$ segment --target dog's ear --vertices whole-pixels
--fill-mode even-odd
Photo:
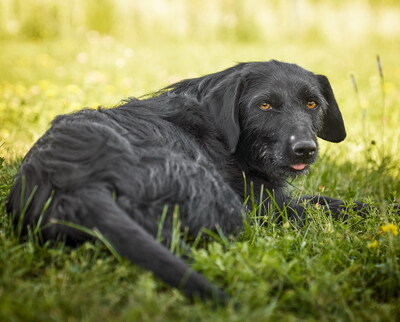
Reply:
[[[214,120],[216,126],[220,131],[224,137],[229,149],[232,154],[236,151],[236,147],[240,136],[239,111],[239,103],[243,88],[243,84],[244,82],[241,76],[236,74],[237,75],[231,75],[217,84],[205,98],[204,102],[207,104],[209,110]]]
[[[325,140],[333,142],[340,142],[344,140],[346,136],[346,132],[343,119],[328,79],[323,75],[316,75],[317,78],[324,97],[328,104],[328,108],[323,118],[322,129],[318,131],[317,136]]]

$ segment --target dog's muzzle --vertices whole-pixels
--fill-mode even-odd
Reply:
[[[291,165],[290,167],[295,170],[298,171],[304,170],[307,166],[315,161],[318,147],[316,141],[309,132],[302,129],[304,131],[298,131],[297,135],[290,136],[286,151],[290,154]]]

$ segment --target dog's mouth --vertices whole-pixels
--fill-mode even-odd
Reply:
[[[258,145],[254,145],[254,149],[253,151],[257,152],[256,157],[256,161],[258,158],[257,166],[261,171],[269,174],[274,171],[279,174],[283,176],[298,176],[306,173],[309,169],[311,164],[313,164],[316,159],[317,152],[311,155],[303,158],[289,154],[285,153],[285,151],[272,149],[269,145],[262,145],[261,147]],[[271,170],[271,166],[274,170]]]

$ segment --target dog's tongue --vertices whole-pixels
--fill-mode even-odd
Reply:
[[[299,171],[304,169],[306,166],[306,164],[297,164],[290,166],[294,169]]]

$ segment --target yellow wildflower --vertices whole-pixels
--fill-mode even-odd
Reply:
[[[399,233],[399,228],[396,224],[388,223],[383,225],[382,225],[379,230],[379,231],[381,234],[386,233],[390,233],[395,236],[397,236]]]
[[[372,240],[374,241],[368,243],[367,246],[369,248],[377,248],[379,244],[380,243],[376,240]]]

